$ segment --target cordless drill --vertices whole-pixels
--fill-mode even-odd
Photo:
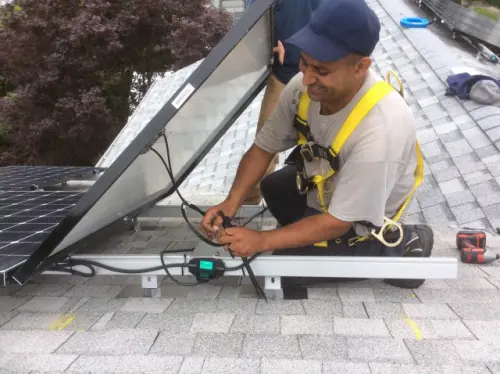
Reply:
[[[490,263],[496,260],[500,259],[500,255],[486,250],[486,235],[484,231],[475,229],[464,229],[457,232],[456,239],[457,248],[461,254],[461,261],[465,263],[478,264],[483,264]]]

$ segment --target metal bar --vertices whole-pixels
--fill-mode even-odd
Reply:
[[[273,256],[263,255],[250,263],[256,276],[273,277],[293,276],[310,277],[368,278],[383,279],[456,279],[458,271],[457,259],[444,257],[432,258],[372,257],[322,256]],[[79,254],[71,257],[75,260],[91,260],[112,267],[132,271],[142,268],[162,267],[160,257],[156,255],[89,255]],[[164,257],[166,265],[184,263],[184,256],[174,255],[169,255]],[[221,256],[227,267],[234,267],[242,264],[240,260]],[[96,271],[98,275],[125,274],[96,267]],[[165,275],[163,268],[158,270],[142,273],[136,275]],[[171,275],[182,275],[180,267],[169,268]],[[242,276],[242,270],[225,272],[226,276]],[[74,269],[84,272],[89,270],[81,266],[75,266]],[[43,274],[62,274],[55,271],[48,270]],[[195,257],[201,256],[186,256],[186,262]]]
[[[181,205],[157,205],[139,215],[140,218],[144,217],[153,218],[181,218],[182,216],[181,209]],[[249,218],[252,216],[257,214],[265,208],[260,205],[243,205],[237,213],[238,217],[245,218]],[[197,219],[201,218],[199,213],[190,209],[186,209],[189,219]],[[212,205],[197,205],[201,210],[205,211],[212,207]],[[273,217],[268,210],[262,214],[264,218],[273,218]]]

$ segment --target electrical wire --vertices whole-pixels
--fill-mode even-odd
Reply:
[[[96,275],[95,267],[102,268],[116,273],[133,274],[152,272],[160,270],[164,270],[168,278],[180,286],[195,286],[205,282],[198,281],[193,283],[182,282],[176,279],[169,271],[170,268],[186,268],[189,264],[185,262],[183,263],[165,264],[164,254],[168,253],[176,253],[194,251],[194,248],[171,250],[165,249],[160,254],[161,266],[147,268],[129,269],[118,268],[111,266],[92,260],[85,260],[69,258],[52,266],[51,270],[73,274],[89,278]],[[175,191],[181,200],[181,212],[185,221],[196,236],[206,244],[216,247],[222,247],[223,245],[207,239],[189,220],[186,207],[190,208],[204,216],[206,213],[196,205],[188,202],[182,195],[179,190],[179,186],[176,182],[173,174],[169,147],[166,135],[163,131],[162,135],[165,143],[167,158],[167,163],[159,152],[151,146],[148,148],[157,155],[163,164],[173,184]],[[267,300],[263,290],[257,282],[249,264],[261,254],[257,253],[249,258],[242,258],[242,264],[232,267],[224,267],[224,272],[231,271],[242,271],[247,270],[258,295]],[[263,215],[269,208],[265,207],[263,209],[249,218],[241,227],[244,227],[250,223],[256,218]],[[73,269],[76,265],[88,268],[90,272],[85,272]],[[230,251],[232,257],[234,257]]]

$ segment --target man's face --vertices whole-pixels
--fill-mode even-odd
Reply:
[[[349,56],[346,58],[335,62],[323,63],[313,59],[304,53],[301,52],[300,69],[303,74],[303,83],[307,88],[309,96],[312,101],[317,101],[323,103],[329,103],[338,100],[352,91],[353,87],[359,80],[359,79],[369,67],[370,59],[353,56]]]

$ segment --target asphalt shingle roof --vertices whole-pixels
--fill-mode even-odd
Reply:
[[[500,373],[500,265],[496,263],[485,266],[460,264],[458,280],[428,280],[417,290],[397,289],[377,280],[320,285],[310,288],[308,300],[258,300],[248,279],[224,278],[204,286],[182,288],[165,278],[158,298],[141,298],[140,277],[128,276],[99,276],[89,279],[72,276],[39,276],[22,288],[13,285],[0,289],[0,372],[55,372],[248,373],[420,373]],[[485,107],[443,96],[445,78],[450,72],[450,49],[430,30],[401,30],[398,23],[403,5],[387,0],[371,0],[370,4],[383,22],[382,40],[375,56],[377,70],[383,75],[388,69],[396,70],[404,80],[408,99],[418,119],[418,134],[426,161],[426,180],[412,209],[413,221],[426,221],[434,226],[436,238],[433,256],[459,256],[455,246],[455,231],[448,225],[463,224],[485,227],[499,226],[500,212],[499,128],[500,108]],[[195,203],[216,203],[225,193],[233,178],[240,158],[253,139],[259,106],[260,95],[183,185],[183,193]],[[140,254],[158,253],[166,247],[193,247],[198,241],[181,219],[161,219],[149,218],[138,233],[127,231],[105,238],[92,248],[93,253]],[[488,245],[494,250],[500,251],[500,237],[488,234]],[[201,193],[193,194],[193,188],[201,188]],[[259,227],[272,222],[255,222]]]

